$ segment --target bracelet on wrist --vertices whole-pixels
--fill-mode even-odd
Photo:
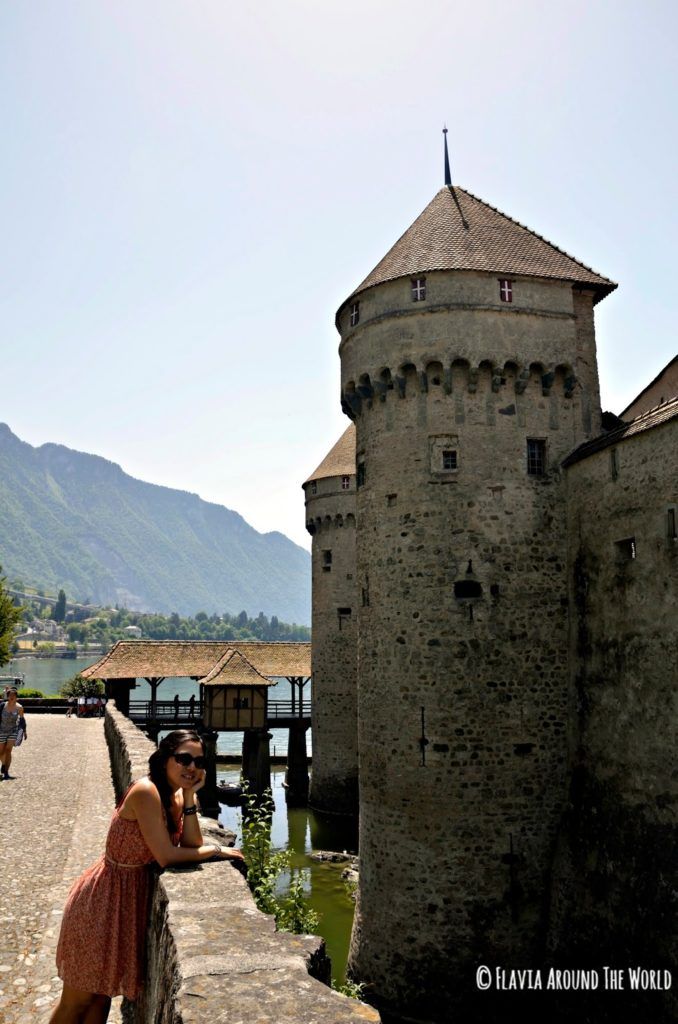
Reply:
[[[194,805],[190,807],[184,807],[183,812],[184,816],[195,815],[198,810],[197,805]]]

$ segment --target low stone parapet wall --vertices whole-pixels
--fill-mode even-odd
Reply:
[[[322,938],[276,932],[274,919],[258,911],[244,877],[227,862],[207,862],[186,867],[166,869],[154,883],[148,932],[146,981],[143,996],[135,1003],[123,1003],[125,1024],[220,1024],[255,1021],[259,1024],[346,1024],[380,1021],[374,1008],[335,993],[318,978],[329,979],[329,963]],[[105,724],[115,789],[119,798],[133,780],[147,774],[148,759],[155,745],[109,702]],[[205,840],[224,841],[225,833],[214,820],[199,818]]]

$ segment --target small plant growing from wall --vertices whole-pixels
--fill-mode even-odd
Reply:
[[[353,999],[362,1000],[365,987],[363,983],[356,983],[347,978],[342,984],[338,984],[335,979],[332,979],[332,989],[343,995]]]
[[[278,881],[282,873],[291,867],[291,857],[288,851],[273,851],[271,837],[271,823],[274,804],[270,790],[266,790],[263,797],[258,797],[243,784],[244,805],[240,821],[242,840],[242,850],[248,866],[247,880],[257,906],[263,912],[275,916],[277,930],[311,935],[318,928],[319,916],[310,906],[304,894],[303,875],[300,871],[290,884],[286,895],[278,895]]]

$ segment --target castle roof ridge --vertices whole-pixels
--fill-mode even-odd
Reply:
[[[608,432],[582,444],[566,457],[562,464],[565,468],[588,457],[588,456],[611,446],[630,437],[662,425],[678,416],[678,396],[647,410],[633,419]]]
[[[370,287],[400,278],[438,270],[474,270],[520,276],[532,276],[592,286],[596,292],[595,303],[617,288],[617,284],[574,257],[532,229],[491,204],[459,186],[450,185],[441,188],[370,273],[339,308]]]
[[[501,216],[510,221],[542,241],[557,252],[613,287],[609,290],[617,289],[618,284],[605,276],[599,271],[585,263],[561,247],[552,242],[537,231],[509,214],[466,189],[459,189],[471,198],[489,208]]]
[[[628,403],[624,410],[620,413],[620,417],[623,418],[625,412],[639,400],[646,392],[650,390],[674,364],[678,362],[678,355],[676,355],[664,366],[648,384],[644,386],[642,390]]]

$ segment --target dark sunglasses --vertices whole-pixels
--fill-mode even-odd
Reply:
[[[204,769],[206,766],[206,759],[202,754],[195,757],[186,752],[176,753],[172,755],[173,759],[179,764],[184,767],[188,767],[194,763],[197,769]]]

